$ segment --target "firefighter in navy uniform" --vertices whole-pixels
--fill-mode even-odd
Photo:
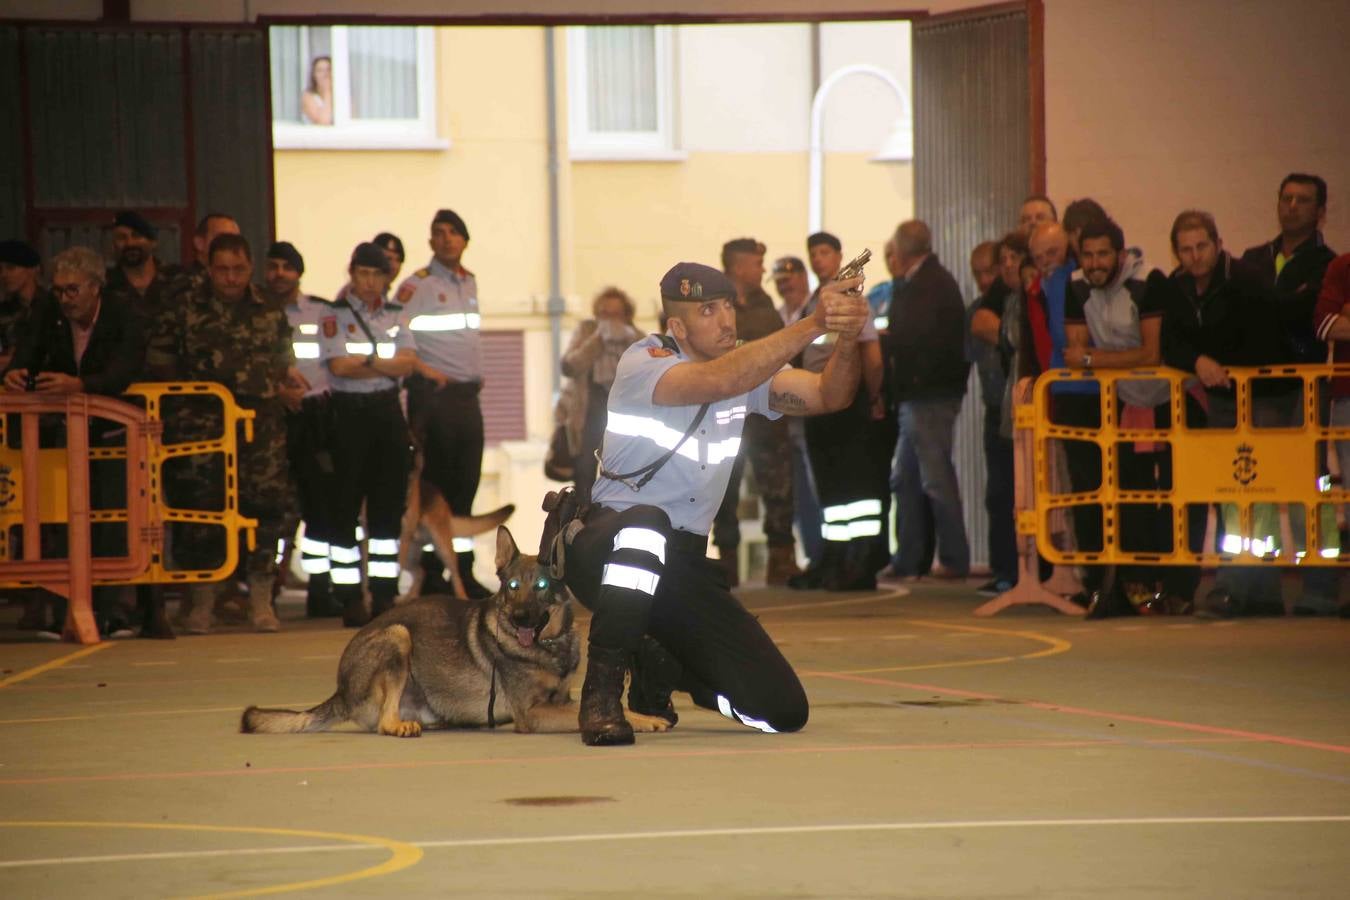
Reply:
[[[372,613],[376,615],[391,607],[397,594],[399,570],[399,541],[410,463],[409,435],[400,404],[398,380],[413,372],[416,360],[411,337],[401,325],[402,307],[386,300],[390,267],[384,252],[373,243],[361,243],[354,249],[349,269],[351,281],[345,297],[332,305],[319,321],[319,355],[328,371],[335,438],[332,449],[335,465],[332,530],[327,534],[333,598],[342,605],[344,626],[358,627],[368,620],[361,588],[360,547],[355,533],[363,502],[366,508],[367,578],[372,600]]]
[[[407,382],[409,420],[424,457],[423,477],[438,489],[456,515],[470,516],[480,480],[484,442],[483,419],[478,397],[483,382],[477,285],[475,275],[461,265],[470,234],[462,218],[452,210],[440,209],[432,219],[430,243],[434,259],[403,282],[398,291],[398,301],[405,306],[405,320],[415,342],[417,362]],[[482,599],[492,593],[473,578],[474,546],[470,537],[454,538],[457,569],[470,599]],[[427,579],[423,584],[423,593],[452,592],[445,579],[442,563],[434,551],[423,550],[421,562]]]
[[[856,338],[869,317],[865,299],[847,293],[861,278],[826,285],[816,314],[738,348],[733,284],[724,274],[708,266],[680,262],[663,277],[660,287],[669,335],[652,336],[631,346],[621,358],[611,394],[601,463],[585,522],[566,552],[565,577],[570,588],[593,613],[579,716],[582,739],[588,745],[629,744],[635,738],[621,706],[625,675],[635,652],[634,682],[642,691],[630,690],[630,709],[675,722],[669,689],[688,691],[699,706],[716,710],[736,722],[768,733],[800,730],[809,716],[806,694],[791,667],[757,621],[731,594],[724,570],[706,556],[707,535],[731,475],[747,415],[809,415],[841,409],[853,400],[861,368]],[[831,359],[819,375],[784,365],[826,330],[838,333]],[[650,664],[659,665],[664,693],[653,690],[643,671]]]

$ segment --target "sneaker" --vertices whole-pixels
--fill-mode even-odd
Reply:
[[[997,596],[1007,592],[1016,585],[1011,580],[994,578],[977,588],[977,593],[986,596]]]

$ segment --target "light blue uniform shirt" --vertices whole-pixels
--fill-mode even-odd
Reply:
[[[479,313],[475,275],[466,270],[452,271],[434,260],[427,267],[417,271],[402,283],[397,295],[405,310],[407,325],[413,336],[418,357],[433,368],[457,381],[472,382],[482,381],[482,365],[480,341],[481,318]]]
[[[397,351],[414,346],[412,337],[402,325],[403,308],[386,300],[373,315],[359,298],[350,297],[337,301],[330,306],[320,321],[319,334],[320,358],[328,371],[329,383],[333,391],[345,393],[374,393],[398,387],[398,380],[387,376],[364,378],[347,378],[333,375],[327,364],[334,359],[347,356],[366,357],[373,353],[384,359],[392,358]],[[376,339],[374,346],[358,323],[354,307]]]
[[[639,504],[663,508],[676,529],[703,535],[708,534],[725,493],[739,448],[746,414],[757,413],[776,420],[781,414],[769,408],[769,379],[751,392],[712,403],[702,422],[676,453],[639,492],[625,484],[598,475],[592,493],[593,502],[621,511]],[[604,470],[624,475],[656,461],[677,444],[696,416],[701,405],[659,406],[652,401],[657,382],[671,367],[689,361],[682,353],[666,349],[658,335],[652,335],[632,345],[620,359],[608,403],[608,420],[602,454]]]
[[[292,330],[292,347],[298,370],[311,386],[305,396],[312,396],[326,392],[329,388],[329,374],[320,357],[319,333],[320,321],[331,308],[331,303],[302,294],[297,295],[296,302],[283,306]]]

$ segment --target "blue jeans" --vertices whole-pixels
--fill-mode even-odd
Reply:
[[[952,456],[955,422],[964,397],[900,402],[898,412],[899,436],[892,465],[891,486],[896,496],[898,548],[892,562],[893,571],[903,575],[919,575],[924,546],[923,524],[925,495],[931,503],[936,534],[938,561],[948,570],[962,574],[969,573],[970,558],[959,488]]]
[[[806,445],[803,420],[794,417],[788,424],[793,479],[794,501],[794,519],[805,554],[812,565],[819,564],[823,555],[822,515]]]

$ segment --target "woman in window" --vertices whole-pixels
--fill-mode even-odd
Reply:
[[[561,371],[572,380],[559,399],[564,411],[561,418],[568,436],[569,447],[574,451],[575,469],[574,477],[578,490],[588,489],[594,480],[596,467],[594,451],[600,448],[606,427],[608,395],[614,380],[619,358],[641,335],[634,325],[635,305],[626,293],[614,286],[600,292],[593,302],[594,319],[581,322],[573,335],[571,343],[562,358]]]
[[[333,122],[332,62],[329,56],[317,56],[312,61],[308,86],[302,94],[301,105],[303,119],[308,124],[331,126]]]

